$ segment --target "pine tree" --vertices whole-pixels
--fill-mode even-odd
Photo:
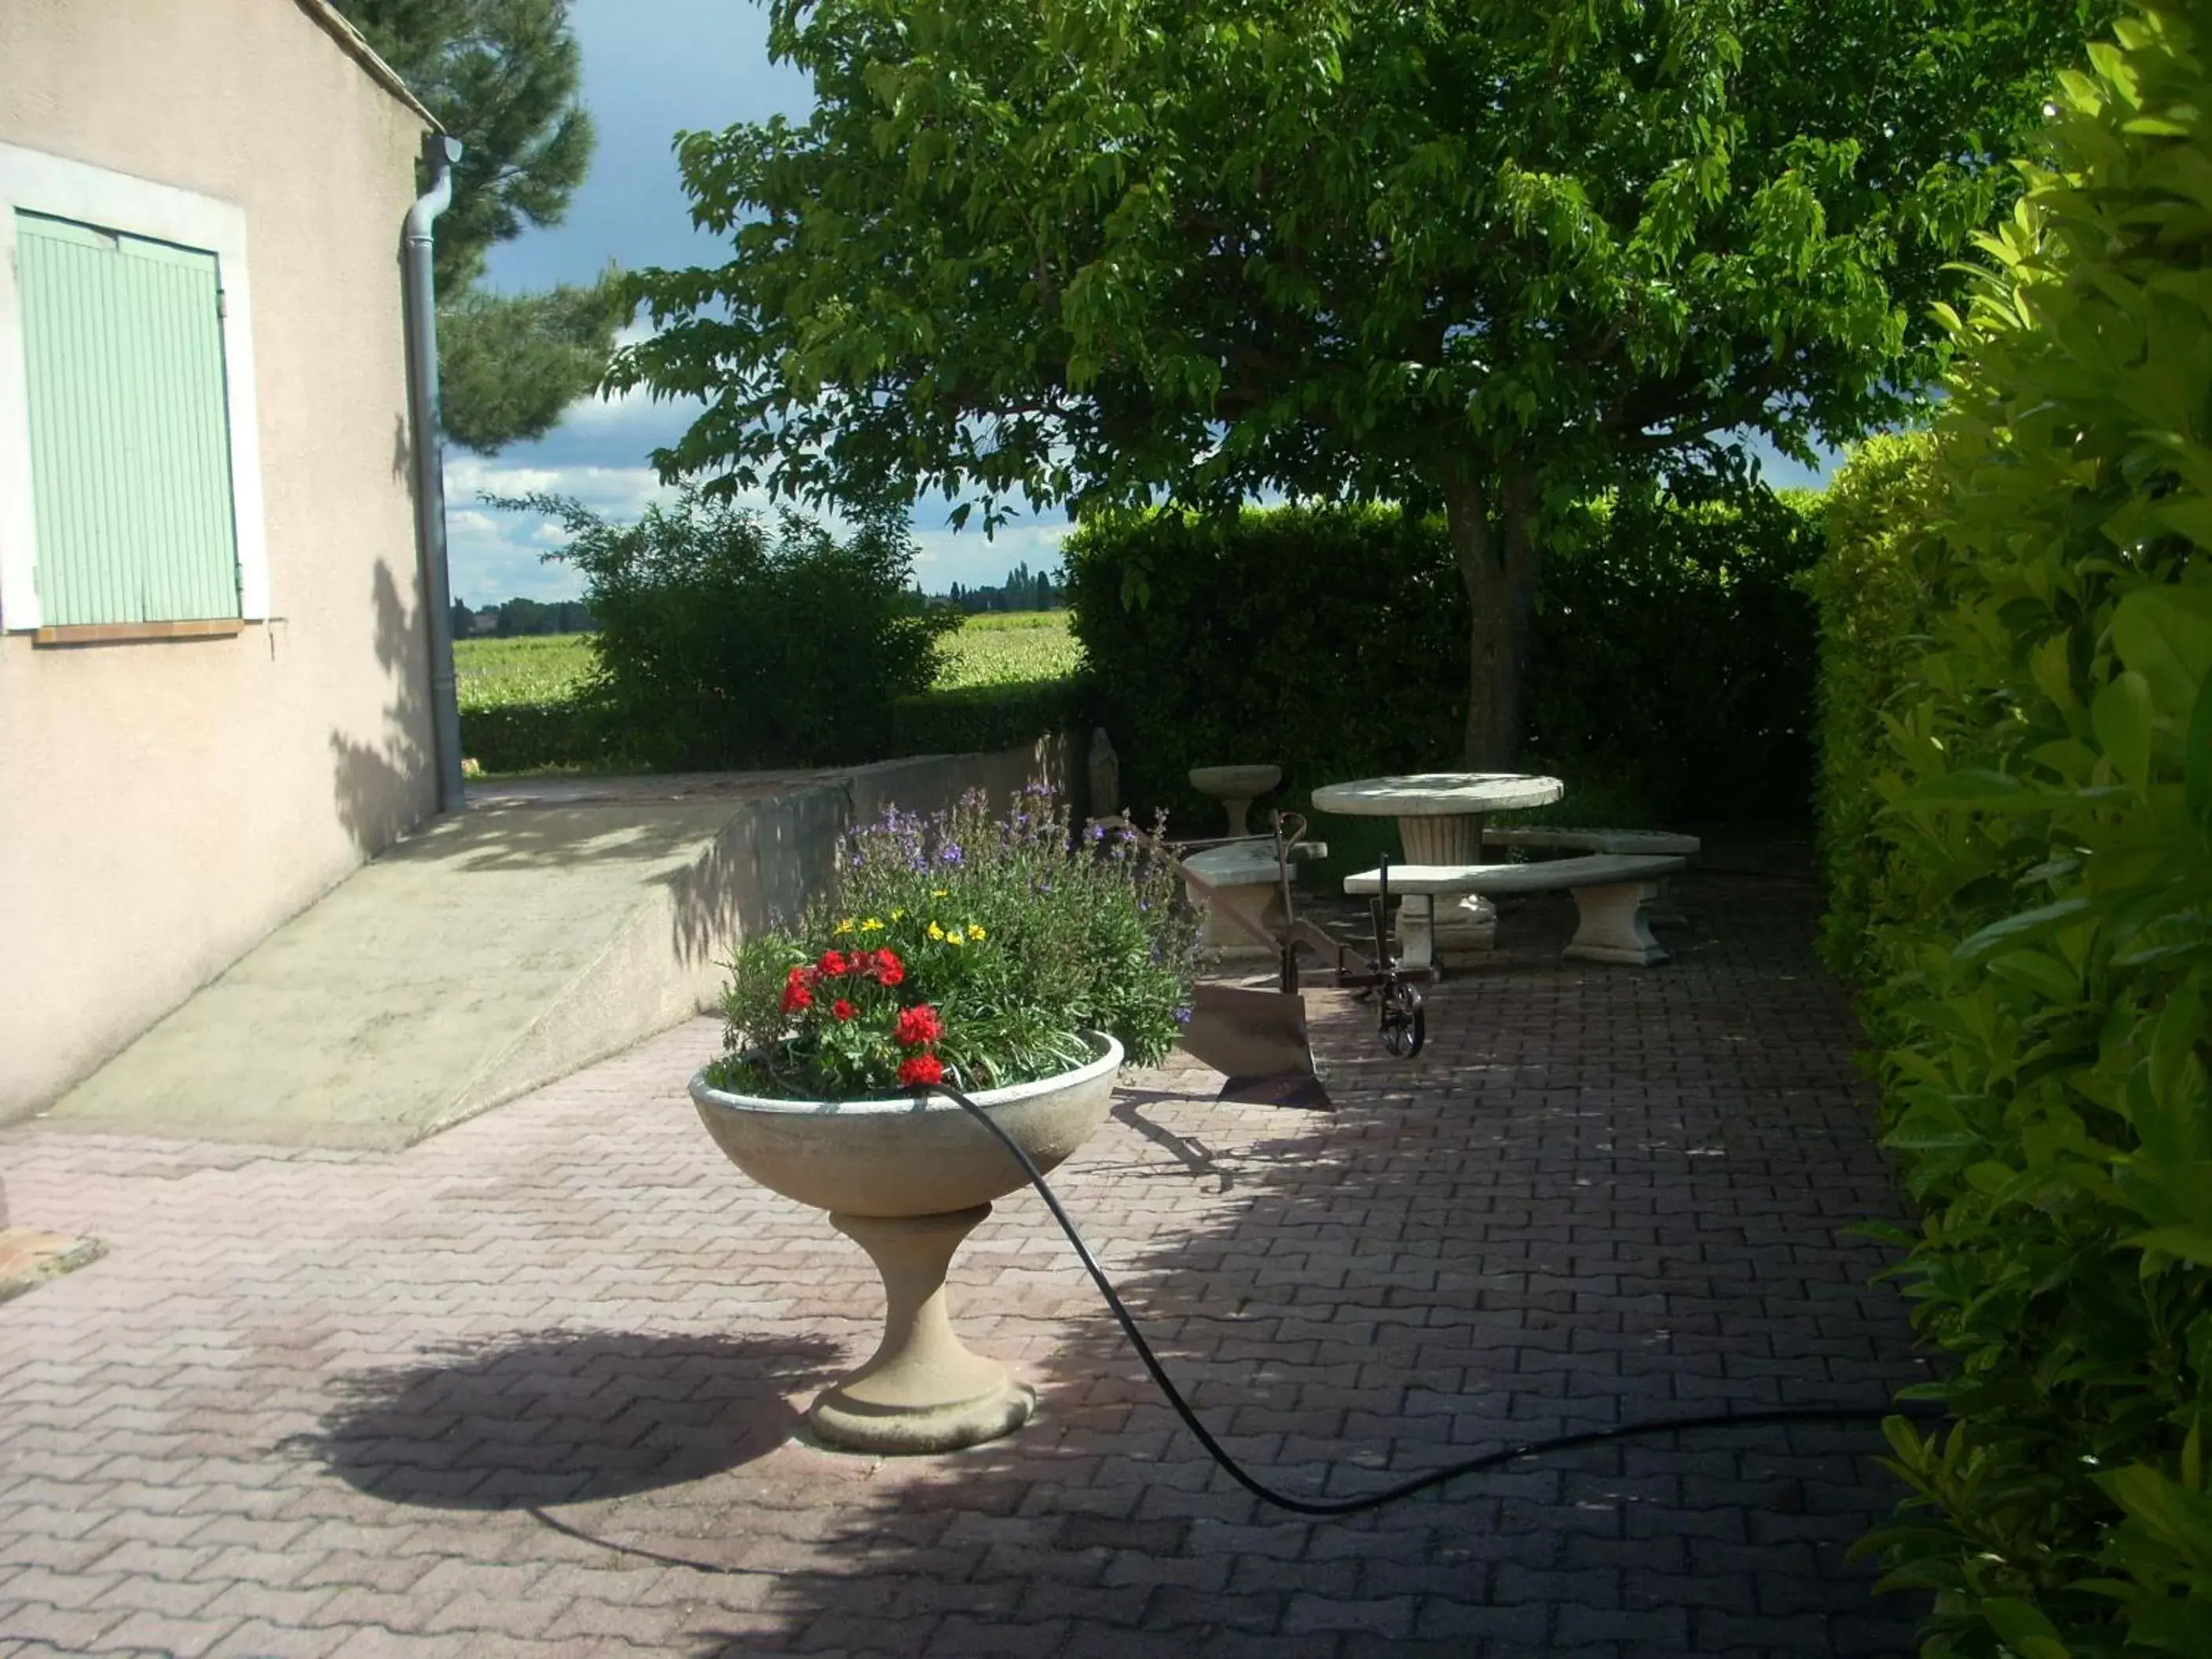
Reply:
[[[489,248],[534,226],[557,224],[587,170],[595,141],[592,121],[578,99],[581,55],[569,27],[568,0],[335,0],[336,4],[465,149],[455,171],[453,204],[436,222],[435,264],[445,435],[481,453],[550,431],[571,403],[597,388],[629,307],[612,270],[592,286],[559,285],[544,293],[496,295],[478,288]]]

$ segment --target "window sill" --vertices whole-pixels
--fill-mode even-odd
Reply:
[[[166,640],[219,638],[237,635],[248,625],[243,619],[229,618],[108,624],[91,624],[39,628],[33,632],[33,644],[38,647],[74,647],[142,642]]]

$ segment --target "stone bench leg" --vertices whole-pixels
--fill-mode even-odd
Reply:
[[[1401,965],[1408,968],[1429,968],[1456,962],[1464,966],[1465,955],[1490,950],[1495,945],[1496,909],[1486,901],[1444,899],[1448,910],[1440,917],[1436,911],[1437,899],[1426,895],[1413,895],[1400,900],[1395,922]]]
[[[1447,910],[1436,919],[1437,945],[1447,965],[1455,963],[1464,966],[1469,960],[1495,949],[1498,915],[1495,901],[1476,893],[1447,902]]]
[[[1187,882],[1187,893],[1203,917],[1199,942],[1200,948],[1218,960],[1273,961],[1276,954],[1221,912],[1234,911],[1274,934],[1281,933],[1285,921],[1279,887],[1272,882],[1266,884],[1224,885],[1202,890]]]
[[[1405,968],[1430,968],[1436,963],[1436,942],[1432,898],[1424,895],[1405,897],[1399,902],[1395,924],[1400,965]]]
[[[1580,918],[1577,931],[1563,954],[1570,958],[1641,966],[1656,965],[1669,959],[1650,930],[1645,908],[1660,890],[1656,883],[1636,882],[1573,889]]]

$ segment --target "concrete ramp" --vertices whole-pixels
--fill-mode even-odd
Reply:
[[[45,1121],[49,1127],[344,1148],[397,1148],[555,1079],[715,1004],[732,941],[769,908],[796,909],[818,880],[850,797],[844,788],[764,784],[672,799],[514,800],[477,805],[393,847],[291,921],[58,1103]]]
[[[774,915],[793,915],[827,885],[841,830],[891,805],[928,813],[976,787],[1001,803],[1030,781],[1064,785],[1079,772],[1079,746],[1056,737],[997,753],[915,757],[843,771],[523,781],[471,790],[470,807],[395,845],[272,934],[40,1116],[47,1127],[337,1148],[397,1149],[718,1006],[732,945]]]

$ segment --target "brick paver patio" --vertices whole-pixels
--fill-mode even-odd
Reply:
[[[1899,1654],[1915,1613],[1842,1553],[1893,1501],[1871,1427],[1768,1428],[1578,1453],[1334,1523],[1268,1511],[1214,1470],[1153,1395],[1032,1195],[1006,1201],[954,1264],[958,1318],[971,1343],[1018,1363],[1042,1390],[1040,1420],[1013,1438],[953,1457],[888,1463],[830,1454],[791,1439],[806,1400],[872,1341],[875,1281],[858,1249],[719,1160],[681,1093],[719,1039],[702,1020],[396,1156],[291,1152],[20,1131],[0,1136],[0,1169],[16,1221],[100,1236],[106,1258],[0,1308],[0,1651],[319,1654],[835,1652],[1354,1655]],[[1851,1064],[1848,1012],[1806,949],[1812,896],[1785,861],[1722,850],[1687,884],[1678,962],[1650,973],[1561,963],[1565,903],[1508,912],[1506,951],[1434,995],[1430,1050],[1411,1066],[1382,1057],[1357,1007],[1335,1006],[1321,1039],[1341,1109],[1334,1116],[1212,1104],[1202,1073],[1131,1073],[1110,1122],[1055,1183],[1212,1424],[1284,1486],[1343,1492],[1522,1437],[1729,1404],[1876,1402],[1916,1374],[1899,1298],[1866,1283],[1880,1256],[1838,1230],[1895,1204]]]

